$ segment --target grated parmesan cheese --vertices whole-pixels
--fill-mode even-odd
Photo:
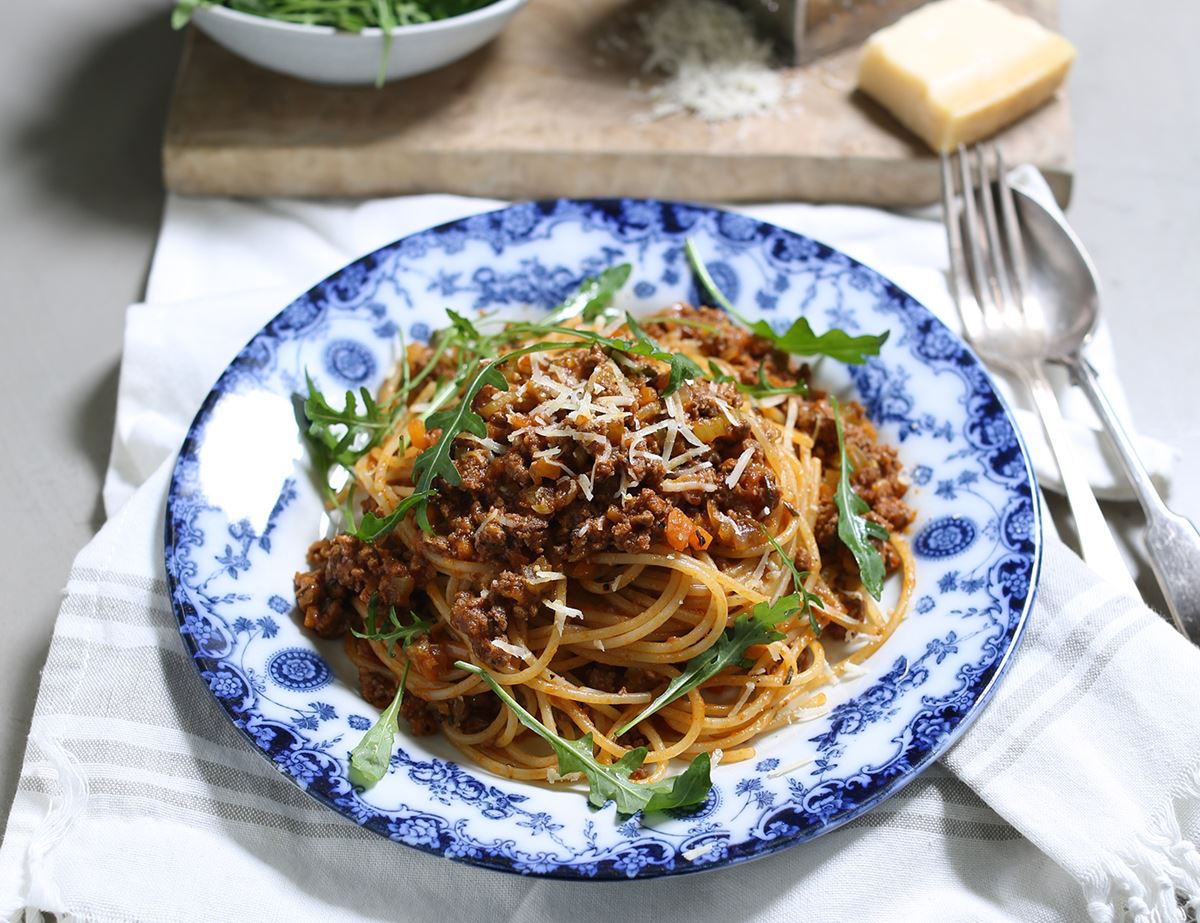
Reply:
[[[638,18],[638,24],[648,52],[642,70],[662,73],[668,79],[648,91],[653,105],[647,117],[652,120],[679,113],[692,112],[709,123],[766,114],[785,98],[785,84],[779,73],[771,69],[772,48],[770,42],[758,37],[751,16],[719,0],[667,0]]]
[[[720,410],[732,427],[736,427],[739,425],[738,420],[734,413],[732,408],[724,401],[718,397],[714,396],[714,400]]]
[[[665,419],[637,430],[635,436],[635,445],[643,441],[649,435],[660,430],[677,426],[677,422],[672,419]]]
[[[745,685],[741,694],[731,709],[728,714],[732,716],[737,714],[746,703],[756,688],[756,682],[750,682]]]
[[[477,539],[483,531],[488,525],[499,517],[499,512],[494,508],[488,511],[483,520],[475,531],[473,537]]]
[[[678,432],[678,425],[673,423],[667,429],[667,434],[664,440],[663,449],[661,459],[665,464],[671,457]]]
[[[720,839],[714,839],[707,842],[691,848],[682,851],[681,856],[687,861],[692,861],[716,849],[723,841]]]
[[[699,472],[709,469],[713,467],[711,462],[706,461],[681,469],[677,473],[678,479],[682,480],[689,476],[693,476],[699,474]]]
[[[664,470],[669,472],[680,466],[685,464],[692,459],[704,454],[709,451],[709,447],[705,446],[691,449],[667,461],[664,466]]]
[[[726,480],[727,487],[731,489],[736,486],[749,463],[754,453],[754,447],[752,444],[742,452]]]
[[[582,618],[583,614],[582,610],[570,606],[555,599],[543,600],[543,603],[550,609],[560,615],[573,618]]]
[[[491,645],[495,648],[500,650],[528,663],[532,663],[535,659],[528,647],[523,644],[516,644],[497,638],[490,641]]]
[[[595,403],[603,407],[613,409],[632,406],[635,401],[631,395],[621,394],[623,395],[607,395],[595,398]]]
[[[560,774],[555,766],[551,766],[546,768],[546,774],[547,782],[552,783],[561,782],[573,782],[580,781],[586,778],[584,773],[580,772],[575,772],[564,774]]]
[[[814,720],[830,712],[830,706],[824,705],[825,706],[810,707],[800,706],[794,707],[785,713],[787,719],[787,723],[790,725],[798,721],[802,723]]]
[[[616,313],[610,319],[608,324],[601,329],[601,335],[605,337],[612,337],[626,322],[625,318],[621,313]]]
[[[840,665],[843,680],[859,678],[867,674],[867,670],[859,664],[849,660],[845,660]]]
[[[768,549],[761,557],[752,575],[753,580],[762,586],[763,578],[770,553]]]
[[[685,492],[695,490],[699,490],[703,492],[714,492],[718,489],[717,485],[700,481],[670,480],[662,483],[661,488],[664,492]]]
[[[559,455],[561,451],[558,447],[543,450],[533,453],[534,460],[541,460],[555,466],[568,475],[571,474],[571,469],[563,463],[556,460],[555,456]]]
[[[599,434],[561,426],[546,425],[530,428],[532,432],[551,438],[558,437],[570,438],[583,442],[593,442],[611,448],[611,444],[608,439]],[[511,434],[508,439],[512,440],[513,436]]]
[[[794,771],[810,764],[814,761],[810,758],[806,758],[792,764],[780,766],[773,770],[767,773],[767,777],[772,779],[789,774]]]
[[[791,445],[790,437],[796,423],[798,414],[799,404],[798,400],[793,397],[788,399],[788,406],[784,429],[785,437],[788,441],[788,445]]]
[[[706,444],[700,440],[693,430],[686,417],[678,394],[673,394],[664,401],[670,415],[677,424],[679,434],[694,446],[707,448]]]
[[[591,419],[592,415],[592,393],[589,381],[584,387],[581,399],[573,415],[574,421],[577,425],[581,425]]]
[[[470,433],[463,433],[458,437],[472,441],[484,447],[493,455],[499,455],[504,453],[505,449],[497,442],[489,437],[480,437]]]

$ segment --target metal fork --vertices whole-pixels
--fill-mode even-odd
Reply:
[[[1075,522],[1079,545],[1084,560],[1102,575],[1140,596],[1071,445],[1058,402],[1045,373],[1048,338],[1040,303],[1023,290],[1022,281],[1028,277],[1025,251],[1013,196],[999,148],[981,145],[968,152],[960,145],[955,155],[941,154],[941,186],[949,250],[953,292],[968,340],[986,361],[1015,375],[1028,389],[1055,457]],[[956,161],[962,194],[960,202],[955,193],[955,171],[952,161]]]

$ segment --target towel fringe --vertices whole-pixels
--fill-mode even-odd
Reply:
[[[25,897],[30,905],[47,910],[63,907],[63,901],[51,869],[45,867],[50,855],[84,813],[89,794],[87,781],[75,757],[50,735],[35,727],[30,734],[30,741],[39,749],[54,772],[58,791],[50,795],[48,809],[44,819],[32,835],[26,853],[26,869],[28,890]]]
[[[1165,810],[1151,821],[1132,848],[1108,859],[1093,873],[1084,876],[1082,882],[1089,915],[1095,923],[1115,923],[1131,919],[1135,923],[1171,923],[1200,918],[1200,853],[1195,842],[1186,839],[1181,829],[1179,803],[1184,800],[1200,803],[1200,766],[1191,773],[1190,779],[1176,792]]]

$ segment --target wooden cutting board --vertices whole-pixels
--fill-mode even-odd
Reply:
[[[358,197],[437,191],[505,198],[624,195],[712,201],[810,200],[898,206],[930,203],[939,197],[937,160],[883,110],[853,90],[857,48],[785,73],[793,92],[771,115],[712,125],[685,114],[649,121],[650,104],[636,55],[598,51],[598,41],[625,23],[640,0],[531,0],[496,42],[448,68],[382,88],[337,88],[312,85],[249,65],[193,30],[183,57],[166,130],[163,155],[165,184],[171,191],[196,195]],[[1009,163],[1032,162],[1041,167],[1063,205],[1071,187],[1071,130],[1067,101],[1064,94],[999,136]],[[1012,5],[1053,26],[1057,0],[1014,0]]]

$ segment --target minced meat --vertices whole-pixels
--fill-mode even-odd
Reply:
[[[433,529],[411,548],[394,533],[370,545],[346,534],[314,543],[308,554],[310,569],[295,575],[296,600],[306,627],[326,639],[344,635],[367,701],[383,709],[393,700],[397,686],[393,673],[378,667],[370,644],[346,632],[363,629],[361,610],[374,599],[378,612],[425,612],[436,627],[411,643],[404,656],[420,676],[435,682],[453,668],[453,650],[465,642],[480,663],[507,673],[524,667],[511,642],[554,616],[543,602],[553,594],[554,582],[536,576],[539,569],[586,573],[594,556],[608,552],[645,553],[680,539],[667,525],[681,518],[717,550],[761,543],[760,523],[775,514],[784,497],[739,385],[757,384],[762,376],[775,386],[792,387],[809,381],[809,368],[713,309],[675,305],[644,326],[649,337],[685,336],[689,351],[721,364],[728,381],[690,380],[666,398],[667,364],[643,357],[609,352],[597,345],[522,357],[501,366],[508,388],[482,387],[471,408],[486,424],[457,440],[451,452],[459,483],[438,479],[426,510]],[[915,515],[904,500],[907,487],[895,449],[880,443],[860,404],[844,402],[841,411],[854,488],[870,508],[867,517],[896,533],[908,528]],[[831,403],[812,388],[809,398],[795,402],[797,431],[813,438],[813,454],[825,468],[814,531],[822,560],[846,573],[847,588],[858,569],[837,536],[838,514],[833,498],[840,458]],[[445,721],[471,734],[486,728],[498,715],[498,699],[488,694],[432,704],[409,691],[401,709],[414,733],[432,733]],[[433,617],[435,610],[423,590],[435,576],[425,554],[492,566],[484,577],[459,578],[445,621]],[[647,691],[661,684],[655,672],[591,663],[574,673],[578,683],[608,692]],[[431,354],[427,346],[410,345],[409,360],[419,367]],[[455,362],[443,355],[434,377],[443,380],[454,373]],[[880,544],[889,571],[899,564],[890,546]],[[785,407],[764,411],[782,421]],[[803,550],[795,564],[811,567]],[[400,462],[411,467],[415,451]]]

